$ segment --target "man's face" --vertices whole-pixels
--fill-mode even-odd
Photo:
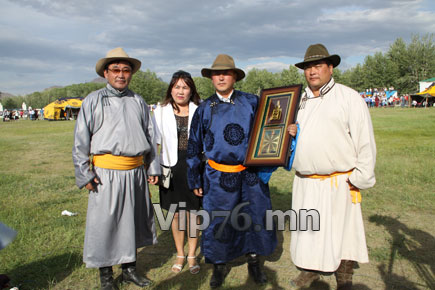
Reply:
[[[329,64],[329,65],[324,61],[319,61],[317,62],[313,62],[306,65],[304,69],[304,74],[310,88],[314,92],[316,92],[331,79],[333,71],[333,66]]]
[[[104,71],[104,75],[107,80],[112,87],[120,91],[121,91],[128,87],[129,82],[131,81],[132,75],[132,69],[131,65],[127,62],[123,61],[118,61],[120,62],[110,64],[106,70]]]
[[[217,92],[224,97],[227,98],[233,89],[234,85],[236,81],[237,75],[233,70],[221,70],[217,71],[212,71],[211,76],[212,82]]]

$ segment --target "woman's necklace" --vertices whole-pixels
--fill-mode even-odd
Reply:
[[[179,111],[178,113],[175,109],[174,111],[174,114],[181,117],[185,117],[189,115],[189,106],[187,105],[182,107],[178,105]]]

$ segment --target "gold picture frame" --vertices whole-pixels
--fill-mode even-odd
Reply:
[[[245,166],[287,166],[288,160],[291,137],[287,132],[287,127],[291,124],[295,122],[296,113],[300,98],[302,85],[293,85],[284,87],[266,89],[262,90],[253,127],[251,133],[247,152],[244,163]]]

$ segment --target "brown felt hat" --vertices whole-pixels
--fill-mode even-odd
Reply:
[[[338,55],[334,54],[335,55],[330,55],[328,51],[324,45],[322,44],[313,44],[308,47],[305,54],[303,62],[296,63],[295,66],[303,70],[308,63],[317,61],[322,60],[329,60],[333,66],[334,67],[338,66],[341,60],[341,59]]]
[[[234,59],[230,56],[225,54],[219,54],[213,63],[211,68],[204,68],[200,71],[203,77],[211,78],[211,75],[212,71],[216,71],[231,70],[235,71],[237,75],[236,80],[237,81],[242,80],[245,76],[245,75],[244,71],[240,69],[235,67]]]
[[[125,51],[120,47],[117,48],[111,50],[107,53],[105,58],[101,58],[96,64],[96,70],[97,74],[104,78],[104,71],[106,67],[107,64],[113,62],[117,60],[122,61],[126,61],[132,64],[132,74],[136,73],[139,69],[141,65],[141,62],[137,59],[129,57]]]

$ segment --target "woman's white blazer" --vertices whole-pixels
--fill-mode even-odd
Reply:
[[[157,140],[157,142],[160,146],[161,153],[160,154],[160,161],[162,165],[169,166],[175,166],[178,160],[178,146],[177,129],[177,125],[174,112],[171,104],[170,103],[165,106],[158,106],[154,111],[154,115],[157,126],[160,134],[160,140]],[[188,133],[190,132],[190,127],[193,115],[197,107],[193,102],[189,102]]]

